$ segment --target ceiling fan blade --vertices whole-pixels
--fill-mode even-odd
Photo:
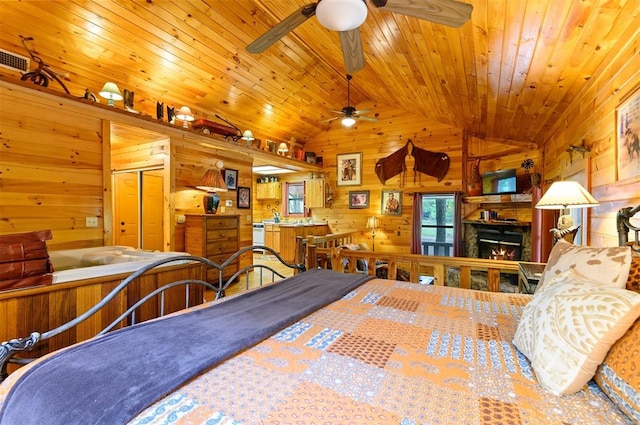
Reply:
[[[328,122],[342,118],[343,117],[334,117],[332,118],[331,118],[324,120],[319,121],[320,123],[324,123]]]
[[[355,110],[353,113],[357,115],[361,114],[365,114],[371,112],[371,110],[369,109],[362,109],[360,110]]]
[[[365,67],[364,56],[361,37],[359,27],[349,31],[339,31],[345,65],[346,73],[351,74],[356,72]]]
[[[364,116],[360,116],[354,116],[355,119],[360,120],[372,122],[378,122],[378,119],[373,117]]]
[[[285,35],[310,18],[315,15],[317,3],[312,3],[302,7],[280,22],[255,40],[246,47],[246,50],[251,53],[261,53]]]
[[[377,7],[390,12],[412,16],[421,19],[457,28],[461,26],[470,19],[473,8],[471,4],[461,2],[454,0],[372,0],[372,3]]]
[[[341,111],[335,110],[330,110],[329,112],[335,113],[338,114],[343,114],[343,113],[342,109]]]

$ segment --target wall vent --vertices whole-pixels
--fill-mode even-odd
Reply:
[[[2,49],[0,49],[0,67],[18,71],[23,73],[28,72],[30,64],[30,59]]]

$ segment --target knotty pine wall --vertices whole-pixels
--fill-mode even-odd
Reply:
[[[378,216],[380,229],[376,229],[375,246],[376,251],[401,252],[408,253],[411,233],[411,213],[413,194],[417,192],[454,192],[463,190],[462,173],[462,132],[457,128],[430,121],[402,110],[361,103],[358,108],[371,109],[380,120],[376,123],[360,121],[350,129],[343,128],[338,120],[332,122],[328,131],[314,138],[305,148],[323,158],[323,168],[333,191],[334,202],[331,207],[312,211],[314,219],[326,220],[334,233],[361,230],[363,239],[371,247],[371,229],[366,229],[367,217]],[[414,162],[412,157],[407,158],[405,175],[391,178],[383,186],[375,173],[375,165],[378,159],[388,156],[404,146],[410,138],[417,147],[437,152],[446,152],[450,158],[450,168],[441,183],[434,177],[413,171]],[[337,186],[337,154],[362,152],[362,186]],[[381,215],[381,196],[383,190],[402,190],[402,214],[398,216]],[[369,207],[365,209],[349,209],[349,191],[369,191]]]
[[[0,131],[2,139],[0,154],[0,235],[50,229],[54,239],[48,242],[49,249],[54,250],[111,245],[111,170],[129,170],[164,165],[165,184],[165,237],[167,250],[184,250],[183,227],[175,222],[178,215],[204,212],[202,202],[203,192],[193,188],[205,172],[221,158],[227,168],[238,170],[238,185],[252,187],[251,158],[237,152],[233,145],[221,148],[208,143],[199,135],[153,121],[141,123],[139,117],[103,106],[67,99],[44,89],[33,89],[31,85],[10,83],[0,80]],[[232,201],[233,207],[225,207],[225,214],[241,214],[240,246],[250,245],[252,240],[251,210],[237,209],[237,190],[220,194],[222,207],[227,199]],[[144,141],[138,133],[143,126],[145,131],[157,133],[162,140]],[[84,224],[87,216],[98,216],[98,226],[89,228]],[[113,151],[105,147],[102,139],[115,141]],[[127,140],[127,126],[136,134],[135,141]]]
[[[499,142],[489,142],[470,136],[465,143],[462,129],[436,122],[400,109],[369,103],[364,103],[357,106],[373,110],[368,116],[376,115],[379,121],[375,123],[360,121],[351,129],[343,128],[338,120],[332,122],[327,131],[319,135],[306,144],[305,149],[323,157],[323,170],[333,191],[334,204],[330,207],[312,210],[313,219],[326,220],[334,233],[361,229],[362,239],[371,246],[371,231],[366,229],[367,217],[378,216],[380,228],[375,231],[375,251],[410,253],[411,211],[414,193],[441,193],[466,192],[465,178],[472,159],[481,158],[481,172],[510,168],[518,168],[518,174],[525,171],[519,167],[525,158],[532,158],[536,164],[539,160],[538,151],[533,143],[506,144]],[[382,185],[375,173],[375,165],[378,159],[386,157],[404,146],[410,138],[417,147],[431,151],[448,153],[450,160],[450,168],[443,180],[438,183],[437,178],[413,171],[414,161],[412,157],[406,158],[407,171],[404,180],[399,176],[392,178]],[[363,164],[362,186],[337,186],[337,154],[362,152]],[[383,190],[402,190],[402,216],[381,215],[381,196]],[[349,191],[370,191],[369,209],[349,209]],[[477,208],[476,204],[463,214],[471,214]]]
[[[640,85],[640,39],[630,39],[627,49],[621,50],[607,66],[590,76],[588,88],[577,100],[571,104],[553,129],[553,136],[544,142],[543,150],[544,166],[544,179],[549,181],[563,178],[565,171],[584,158],[587,162],[591,184],[590,192],[600,202],[600,206],[588,209],[590,228],[588,236],[589,245],[598,246],[614,246],[618,244],[616,225],[616,213],[620,208],[640,205],[640,175],[620,182],[616,178],[617,157],[616,150],[616,109],[624,99],[633,93]],[[577,153],[570,154],[566,149],[571,145],[581,146],[583,142],[592,151],[584,155]]]
[[[5,234],[51,229],[53,234],[53,240],[47,242],[50,248],[59,249],[98,246],[103,246],[103,182],[102,121],[99,117],[79,113],[78,109],[51,96],[42,96],[38,92],[0,83],[0,130],[2,141],[0,148],[0,233]],[[99,227],[87,228],[84,221],[87,216],[99,216]]]

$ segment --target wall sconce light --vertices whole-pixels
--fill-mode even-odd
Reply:
[[[279,145],[277,152],[281,155],[284,156],[289,150],[287,145],[285,142],[281,142]]]
[[[375,251],[375,230],[379,225],[377,217],[373,216],[370,216],[367,221],[366,228],[369,228],[373,230],[371,230],[372,240],[372,250]]]
[[[113,107],[114,105],[114,101],[119,101],[124,99],[119,89],[115,83],[111,82],[106,82],[103,87],[99,93],[101,97],[108,99],[108,106]]]
[[[209,169],[200,180],[196,186],[197,189],[207,192],[203,198],[203,205],[206,214],[215,214],[219,205],[220,199],[216,192],[226,192],[228,189],[220,171],[224,166],[223,161],[217,161],[214,169]]]
[[[188,128],[189,126],[189,122],[194,120],[194,117],[192,112],[188,106],[182,106],[177,113],[175,117],[179,120],[183,121],[183,128]]]

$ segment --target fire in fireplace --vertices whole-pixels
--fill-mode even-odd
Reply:
[[[522,250],[523,232],[508,230],[500,230],[492,228],[480,228],[478,231],[478,250],[479,258],[490,259],[521,260]]]

